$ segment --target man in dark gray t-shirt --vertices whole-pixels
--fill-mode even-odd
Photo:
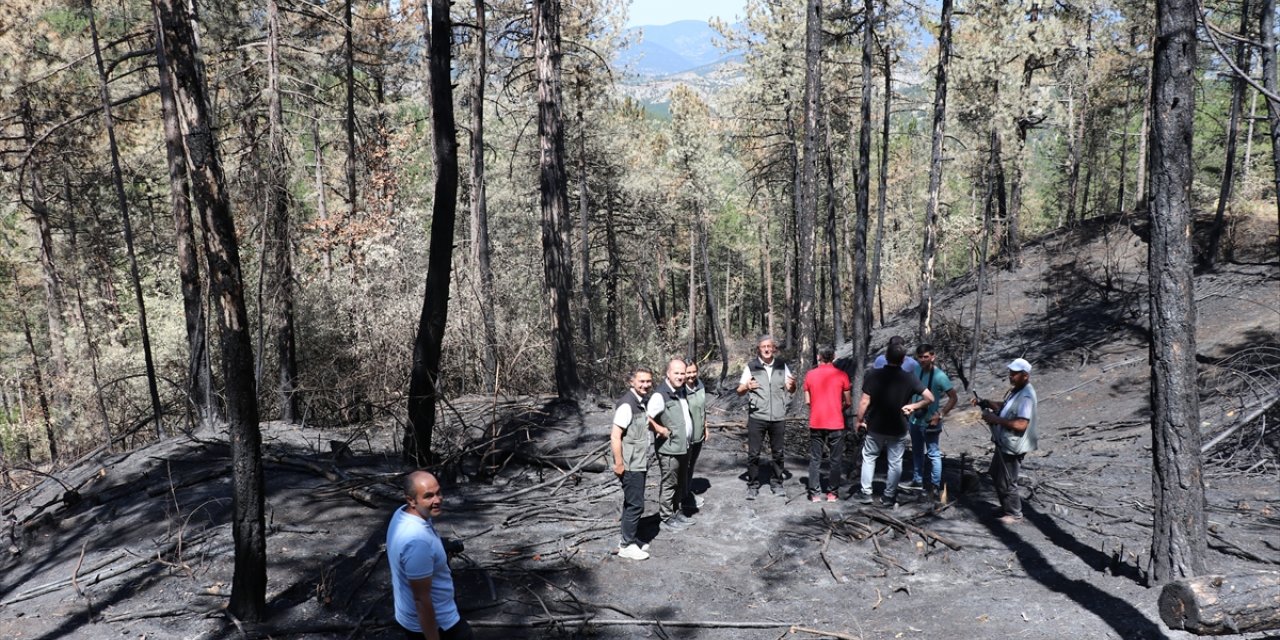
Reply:
[[[903,370],[902,366],[906,349],[900,344],[891,344],[886,352],[887,366],[869,372],[864,382],[862,395],[857,414],[859,430],[867,432],[864,440],[859,501],[865,504],[872,503],[872,484],[876,461],[882,451],[887,455],[888,469],[882,504],[890,508],[896,504],[896,493],[901,473],[902,457],[909,439],[907,417],[916,410],[930,405],[935,400],[932,392],[914,375]],[[914,404],[911,400],[914,395],[921,395],[922,399]]]

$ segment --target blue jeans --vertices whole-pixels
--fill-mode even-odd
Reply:
[[[887,500],[895,497],[901,475],[902,459],[908,440],[908,436],[891,436],[868,432],[864,440],[863,449],[863,460],[861,472],[861,489],[864,494],[871,494],[876,461],[882,451],[886,452],[888,465],[884,496]]]
[[[926,454],[930,462],[930,483],[933,488],[940,488],[942,467],[942,456],[939,445],[942,425],[941,421],[935,431],[927,430],[927,424],[918,424],[913,419],[910,424],[910,432],[913,457],[913,482],[923,484],[922,474]]]

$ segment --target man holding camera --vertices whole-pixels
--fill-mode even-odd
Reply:
[[[1026,454],[1037,449],[1038,437],[1036,419],[1038,400],[1035,390],[1029,382],[1031,366],[1024,358],[1017,358],[1007,365],[1011,387],[1001,403],[975,398],[972,403],[982,409],[982,420],[990,426],[995,447],[990,467],[990,474],[1004,513],[999,520],[1006,525],[1016,524],[1022,521],[1021,499],[1017,484],[1021,464]]]
[[[440,485],[436,477],[429,472],[418,470],[405,475],[402,486],[406,503],[397,510],[390,521],[387,537],[386,550],[391,572],[395,618],[406,638],[420,640],[470,640],[473,636],[470,626],[460,615],[454,599],[454,588],[447,552],[451,545],[440,538],[433,525],[433,518],[440,515],[443,503]],[[460,544],[452,548],[460,552]]]

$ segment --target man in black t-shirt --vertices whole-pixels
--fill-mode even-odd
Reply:
[[[891,508],[895,505],[898,483],[901,475],[902,459],[909,437],[907,417],[917,410],[931,405],[935,397],[916,376],[903,370],[902,366],[906,349],[900,344],[891,344],[886,353],[887,365],[883,368],[869,371],[864,382],[861,399],[857,412],[858,430],[866,432],[863,449],[863,462],[861,474],[861,490],[857,499],[864,504],[872,503],[872,484],[876,461],[882,450],[887,455],[888,469],[882,504]],[[911,402],[913,395],[922,395],[922,400]]]

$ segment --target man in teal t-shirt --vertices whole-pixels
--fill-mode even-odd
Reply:
[[[917,347],[917,359],[920,368],[914,373],[925,387],[931,390],[935,400],[924,408],[913,413],[910,419],[910,432],[912,445],[913,481],[905,488],[918,489],[924,486],[922,472],[925,467],[925,457],[929,459],[930,473],[928,486],[930,494],[935,496],[941,485],[942,457],[939,442],[944,420],[957,404],[957,394],[947,374],[937,367],[935,349],[931,344],[922,344]],[[912,401],[919,401],[921,396],[915,396]],[[946,401],[941,400],[945,394]]]

